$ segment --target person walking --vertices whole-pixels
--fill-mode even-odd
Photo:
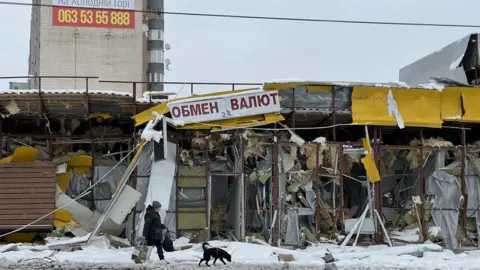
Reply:
[[[159,213],[161,208],[161,204],[157,201],[153,201],[152,204],[147,207],[146,213],[144,219],[143,237],[144,237],[148,245],[151,249],[154,245],[157,249],[157,252],[160,260],[164,260],[163,247],[162,249],[163,232],[162,230],[168,228],[163,224],[161,223],[161,219]],[[148,255],[149,258],[151,250]]]

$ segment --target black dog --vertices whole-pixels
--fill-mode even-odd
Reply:
[[[203,255],[203,259],[200,260],[199,265],[199,267],[203,260],[207,266],[211,266],[208,263],[212,257],[215,258],[213,264],[214,266],[218,258],[225,265],[226,265],[225,261],[222,259],[225,259],[230,262],[231,262],[231,255],[226,251],[220,248],[207,248],[208,243],[204,242],[202,245],[204,251]]]

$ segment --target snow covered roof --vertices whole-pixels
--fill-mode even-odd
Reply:
[[[88,96],[86,90],[59,89],[59,90],[0,90],[0,115],[9,115],[13,114],[30,115],[35,116],[42,112],[50,114],[65,115],[82,115],[86,113],[88,108],[91,112],[104,113],[126,117],[130,117],[137,112],[146,110],[155,105],[165,101],[160,99],[140,98],[133,99],[132,93],[107,90],[88,90]]]
[[[272,80],[264,82],[264,87],[267,87],[275,85],[290,84],[295,84],[299,86],[308,85],[340,86],[347,87],[361,86],[382,87],[388,88],[392,87],[396,88],[415,89],[428,89],[433,90],[442,91],[445,85],[434,80],[430,82],[425,84],[411,85],[406,84],[405,82],[395,81],[385,83],[363,82],[356,82],[334,81],[327,81],[305,80],[291,80],[279,79],[277,80]]]
[[[0,95],[12,95],[33,94],[37,95],[40,93],[48,95],[50,94],[63,95],[84,95],[88,92],[84,89],[80,90],[67,89],[49,90],[42,90],[40,91],[35,89],[23,90],[14,90],[8,89],[10,90],[0,90]],[[102,95],[109,96],[128,97],[132,98],[134,94],[127,92],[116,91],[108,90],[88,90],[89,95]],[[150,99],[141,97],[143,98],[138,98],[135,100],[139,103],[160,103],[165,100],[159,99]]]

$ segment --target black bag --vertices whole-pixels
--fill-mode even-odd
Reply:
[[[167,230],[165,237],[163,241],[162,246],[165,252],[171,252],[175,251],[173,244],[173,242],[170,237],[170,232]]]

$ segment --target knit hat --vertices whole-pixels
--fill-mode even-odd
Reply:
[[[161,208],[161,206],[162,206],[160,202],[156,201],[153,201],[152,206],[152,208]]]

